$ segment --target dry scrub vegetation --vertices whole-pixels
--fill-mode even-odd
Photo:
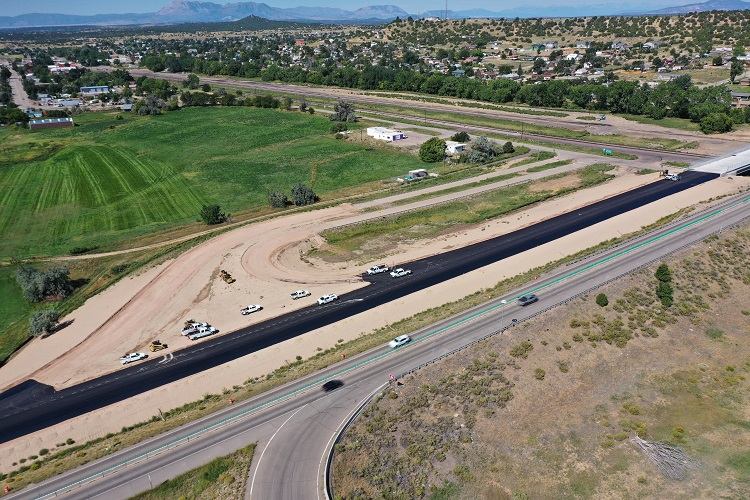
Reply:
[[[336,447],[333,484],[335,498],[493,498],[745,498],[750,488],[750,386],[746,378],[750,370],[750,271],[746,265],[750,247],[750,232],[745,228],[713,237],[665,260],[671,272],[674,303],[667,308],[657,296],[656,264],[597,291],[607,295],[607,302],[588,295],[410,376],[390,388],[365,410]],[[685,464],[682,481],[666,477],[647,454],[654,446],[633,441],[636,437],[665,444],[660,450],[678,456]]]

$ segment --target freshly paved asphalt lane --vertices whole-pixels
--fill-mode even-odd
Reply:
[[[0,394],[0,442],[5,442],[216,366],[346,318],[548,242],[664,197],[696,186],[715,178],[714,174],[686,172],[679,183],[663,180],[562,215],[497,238],[409,263],[412,276],[392,280],[388,274],[365,278],[372,285],[341,296],[338,301],[322,306],[315,305],[224,335],[199,341],[196,345],[174,352],[174,357],[167,362],[161,362],[161,357],[142,362],[111,374],[59,391],[31,380]]]
[[[34,498],[47,497],[124,499],[198,465],[254,442],[258,443],[251,470],[248,490],[255,499],[323,498],[325,462],[339,428],[369,395],[387,383],[388,374],[400,374],[500,330],[514,318],[522,321],[577,295],[581,294],[703,238],[724,227],[750,217],[750,200],[744,196],[726,200],[718,207],[693,213],[686,218],[556,270],[514,294],[535,290],[541,297],[539,302],[523,308],[511,303],[503,305],[501,300],[514,298],[513,294],[503,296],[413,333],[414,342],[396,350],[384,346],[347,359],[322,371],[154,438],[14,494],[11,498]],[[327,394],[320,390],[320,383],[333,378],[344,380],[344,387]],[[222,424],[200,438],[196,430]],[[112,466],[125,462],[131,465],[116,472]],[[518,335],[522,330],[511,329],[508,335]],[[168,450],[169,443],[183,443]],[[231,415],[242,417],[229,422]]]

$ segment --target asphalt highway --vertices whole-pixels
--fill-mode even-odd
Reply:
[[[335,302],[322,306],[312,305],[291,313],[227,334],[200,340],[192,346],[173,352],[171,358],[154,357],[104,376],[59,391],[31,380],[0,394],[0,442],[5,442],[211,368],[349,317],[543,244],[664,197],[696,186],[715,178],[714,174],[686,172],[679,183],[663,180],[553,218],[506,235],[402,265],[414,271],[411,276],[395,279],[386,274],[363,278],[372,285],[343,295]]]
[[[559,269],[527,287],[413,333],[414,342],[394,351],[385,346],[347,359],[321,372],[299,380],[205,418],[29,488],[12,496],[18,498],[38,498],[64,495],[68,498],[127,498],[191,468],[254,442],[258,444],[250,473],[247,492],[254,498],[295,499],[324,497],[326,459],[340,428],[368,396],[388,382],[390,373],[396,376],[501,330],[516,320],[516,324],[631,271],[661,258],[732,224],[750,218],[750,202],[746,195],[726,200],[718,207],[693,213],[688,217]],[[540,302],[522,308],[500,302],[530,291],[537,292]],[[320,383],[334,378],[344,381],[344,386],[330,393],[322,393]],[[531,335],[511,327],[507,335]],[[210,432],[199,435],[200,430],[214,427]],[[407,376],[398,381],[411,383]]]

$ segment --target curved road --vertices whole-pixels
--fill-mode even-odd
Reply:
[[[187,470],[253,442],[258,442],[247,490],[255,498],[293,499],[304,498],[324,498],[325,462],[338,430],[362,402],[388,382],[388,375],[405,372],[490,334],[497,334],[514,319],[521,321],[663,257],[728,226],[750,218],[750,197],[742,195],[725,201],[717,207],[701,212],[561,269],[535,282],[534,287],[503,297],[416,332],[412,343],[395,351],[382,347],[346,360],[319,373],[277,389],[183,427],[27,489],[10,497],[17,498],[37,498],[63,495],[68,498],[126,498]],[[511,303],[503,305],[501,299],[514,300],[521,292],[537,292],[542,300],[522,309]],[[320,383],[333,377],[346,382],[342,388],[327,394],[319,390]],[[212,431],[201,434],[199,430],[214,426]]]

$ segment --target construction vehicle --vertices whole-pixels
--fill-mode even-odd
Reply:
[[[155,352],[164,349],[168,348],[168,346],[166,343],[162,343],[158,340],[155,340],[150,343],[149,348],[151,352]]]
[[[230,284],[236,281],[227,271],[221,269],[220,274],[221,279]]]

